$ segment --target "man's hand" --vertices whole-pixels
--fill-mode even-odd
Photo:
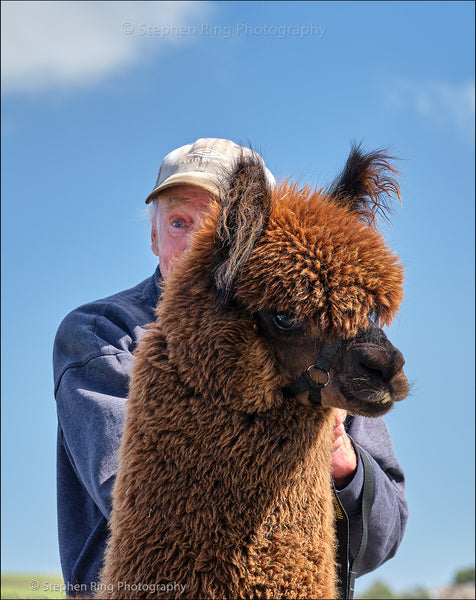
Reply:
[[[357,468],[357,456],[351,441],[347,435],[344,426],[344,422],[348,412],[339,408],[336,413],[336,418],[334,432],[334,442],[332,454],[332,475],[336,489],[342,489],[348,485],[352,480]]]

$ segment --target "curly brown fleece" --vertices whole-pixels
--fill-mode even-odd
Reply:
[[[308,324],[324,339],[349,338],[368,325],[370,311],[383,323],[391,321],[402,299],[403,270],[376,230],[362,216],[363,199],[380,194],[375,181],[349,199],[339,184],[332,193],[314,192],[285,183],[270,193],[258,162],[242,161],[235,171],[228,190],[214,206],[195,237],[193,248],[178,261],[173,275],[165,284],[155,323],[151,324],[139,345],[134,363],[111,521],[111,532],[101,583],[114,586],[114,592],[99,596],[113,598],[159,597],[214,598],[336,598],[334,516],[330,473],[334,418],[334,409],[298,404],[281,393],[288,382],[271,342],[263,334],[259,318],[261,311],[283,311]],[[386,157],[380,154],[376,160],[361,164],[361,180],[371,180],[369,169],[381,169]],[[186,586],[182,594],[176,584]]]

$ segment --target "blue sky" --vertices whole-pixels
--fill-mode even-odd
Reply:
[[[59,572],[55,498],[55,452],[56,420],[52,381],[51,354],[55,332],[63,317],[78,305],[134,285],[151,274],[157,262],[151,251],[144,201],[153,186],[162,157],[172,149],[201,137],[224,137],[255,146],[277,177],[291,176],[304,183],[327,185],[343,166],[352,140],[362,140],[366,148],[389,147],[401,160],[403,203],[385,234],[406,265],[406,297],[400,314],[387,334],[406,356],[406,372],[413,385],[412,395],[386,417],[399,460],[406,471],[410,521],[398,555],[374,573],[358,581],[359,590],[382,578],[399,590],[416,584],[437,585],[448,582],[456,570],[474,563],[474,3],[468,2],[191,2],[2,2],[2,570]]]

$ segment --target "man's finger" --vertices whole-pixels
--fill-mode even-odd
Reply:
[[[337,409],[335,415],[335,419],[336,427],[337,427],[342,424],[345,420],[347,415],[347,411],[343,409]]]

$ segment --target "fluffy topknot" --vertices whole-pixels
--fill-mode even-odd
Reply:
[[[367,327],[371,314],[379,324],[389,324],[399,308],[403,294],[403,268],[398,261],[398,257],[389,250],[379,232],[362,221],[360,214],[339,203],[331,196],[319,191],[313,192],[308,188],[300,190],[293,184],[283,183],[273,192],[268,229],[264,231],[246,264],[236,290],[236,297],[253,312],[268,308],[289,313],[299,320],[308,319],[318,324],[325,337],[352,337],[361,329]]]

